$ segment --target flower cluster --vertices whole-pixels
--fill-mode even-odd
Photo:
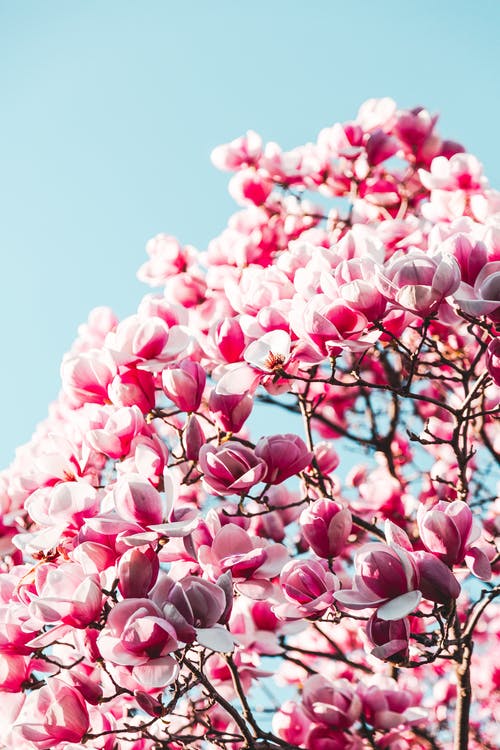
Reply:
[[[233,173],[228,189],[240,208],[203,252],[162,233],[150,241],[138,277],[156,290],[144,296],[135,312],[119,322],[108,308],[94,309],[61,366],[61,392],[48,417],[0,478],[0,693],[4,708],[0,721],[0,747],[28,750],[128,750],[283,747],[310,750],[426,750],[439,747],[460,750],[494,747],[499,678],[488,657],[499,625],[498,582],[500,411],[500,194],[491,189],[476,158],[436,132],[437,118],[424,109],[400,110],[390,98],[365,102],[354,120],[323,129],[315,141],[286,152],[251,132],[213,151],[214,166]],[[262,695],[269,704],[261,716]]]

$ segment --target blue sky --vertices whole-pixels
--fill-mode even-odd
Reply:
[[[392,96],[404,108],[420,104],[441,113],[441,131],[480,156],[493,185],[500,186],[498,29],[500,20],[499,2],[409,2],[258,0],[247,2],[202,1],[54,0],[0,0],[0,85],[2,109],[0,120],[0,322],[3,347],[0,374],[0,468],[10,461],[17,445],[27,440],[59,389],[59,362],[91,307],[107,303],[123,316],[134,311],[145,289],[134,277],[143,259],[147,238],[163,230],[201,248],[222,229],[234,207],[226,191],[227,177],[213,169],[208,158],[212,148],[252,128],[287,148],[312,139],[323,126],[354,116],[360,103],[369,97]]]

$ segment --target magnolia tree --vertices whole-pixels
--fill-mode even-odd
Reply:
[[[0,746],[20,750],[137,750],[203,748],[296,750],[419,750],[495,748],[498,737],[500,669],[492,659],[500,624],[498,570],[500,430],[500,194],[490,189],[477,159],[435,132],[436,118],[423,109],[399,110],[391,99],[365,102],[355,120],[323,129],[315,141],[286,152],[252,132],[212,152],[214,165],[233,173],[228,190],[241,208],[203,253],[164,234],[151,239],[138,278],[161,291],[146,294],[135,313],[119,322],[108,308],[94,309],[61,366],[62,390],[47,419],[1,477],[0,670]]]

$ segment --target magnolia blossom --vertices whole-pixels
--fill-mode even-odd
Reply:
[[[361,701],[352,685],[346,679],[339,679],[335,681],[331,681],[320,675],[313,675],[307,679],[303,686],[302,699],[302,705],[306,714],[311,720],[334,729],[347,729],[359,718],[362,707]]]
[[[255,455],[262,459],[267,467],[267,471],[262,480],[270,484],[280,484],[287,479],[303,470],[310,464],[314,454],[309,451],[303,440],[298,436],[293,434],[284,434],[260,438],[255,448]]]
[[[123,665],[131,668],[134,679],[143,687],[163,687],[171,683],[176,677],[178,670],[177,662],[170,654],[179,647],[176,630],[165,618],[161,610],[151,600],[142,598],[130,598],[117,603],[112,609],[107,619],[106,626],[98,636],[96,645],[102,657],[114,665]]]
[[[280,619],[298,619],[302,617],[313,619],[320,617],[334,604],[334,593],[340,586],[337,578],[322,561],[312,560],[294,560],[287,563],[283,568],[280,575],[280,585],[286,599],[292,604],[286,603],[278,605],[273,609]]]
[[[324,558],[335,557],[341,553],[351,532],[352,526],[352,517],[350,511],[336,502],[325,499],[319,499],[301,513],[300,520],[300,525],[304,536],[309,545],[318,556]]]
[[[370,543],[363,546],[355,558],[354,588],[350,590],[345,589],[336,593],[334,598],[342,605],[351,609],[377,608],[377,617],[383,620],[399,620],[414,610],[421,600],[422,594],[419,589],[420,578],[416,564],[411,555],[405,550],[397,545],[392,547],[379,543]]]
[[[211,444],[203,445],[199,453],[199,462],[204,475],[204,480],[209,490],[219,495],[244,494],[262,479],[268,470],[266,463],[252,450],[235,441],[228,441],[217,447]]]
[[[481,525],[475,521],[468,505],[460,500],[449,503],[439,501],[431,509],[427,510],[421,505],[418,511],[418,521],[420,537],[427,550],[451,567],[465,562],[468,568],[478,577],[488,581],[491,577],[491,566],[488,558],[483,549],[475,543],[481,538]]]
[[[486,263],[479,272],[476,278],[473,286],[464,282],[460,286],[456,292],[454,298],[458,306],[466,313],[473,316],[487,315],[496,323],[500,323],[500,261],[493,261],[495,262]]]
[[[290,358],[291,339],[289,334],[283,330],[275,330],[267,333],[258,339],[249,344],[244,353],[245,361],[252,366],[264,372],[272,373],[280,370],[284,368]]]
[[[460,283],[461,276],[458,264],[453,256],[447,255],[432,257],[415,248],[407,254],[400,252],[394,254],[383,270],[377,271],[375,278],[378,287],[385,297],[398,307],[422,316],[427,316],[435,312],[446,297],[454,293],[457,289]]]
[[[52,678],[49,683],[29,695],[24,710],[27,719],[14,726],[15,737],[24,742],[31,743],[40,750],[50,750],[60,742],[80,742],[89,728],[89,715],[87,707],[80,693],[57,678]]]

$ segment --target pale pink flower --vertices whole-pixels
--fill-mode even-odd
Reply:
[[[195,251],[191,246],[182,247],[176,238],[165,234],[158,234],[147,242],[146,251],[150,258],[140,268],[137,274],[139,280],[154,287],[158,287],[165,283],[167,279],[184,271],[194,261]]]
[[[73,403],[78,406],[88,403],[105,404],[108,400],[108,387],[117,373],[117,367],[111,355],[106,350],[93,350],[75,355],[67,355],[64,359],[61,366],[61,376],[63,389]]]
[[[87,707],[79,691],[67,685],[53,676],[47,684],[29,694],[23,712],[26,718],[23,722],[14,726],[17,736],[40,750],[49,750],[61,742],[78,742],[83,738],[89,727],[89,716]]]
[[[211,156],[212,163],[219,169],[226,171],[234,171],[238,169],[256,164],[262,153],[262,139],[254,130],[248,130],[246,134],[234,140],[227,144],[221,145],[213,149]]]
[[[32,617],[41,624],[58,623],[66,624],[76,628],[84,628],[91,623],[97,620],[101,612],[102,602],[103,597],[98,576],[86,574],[81,565],[77,563],[68,562],[57,565],[52,563],[46,563],[37,567],[35,571],[35,586],[36,594],[29,594],[30,601],[29,610]]]
[[[85,436],[86,442],[95,450],[115,459],[127,455],[133,438],[143,430],[145,423],[141,410],[135,405],[120,408],[110,415],[102,428],[89,430]]]
[[[288,362],[290,358],[291,339],[289,334],[283,330],[275,330],[267,333],[258,339],[248,345],[244,353],[244,359],[250,365],[264,372],[271,373],[275,372],[284,368]]]
[[[448,254],[441,256],[432,257],[417,249],[413,249],[408,253],[396,252],[382,270],[378,270],[374,280],[382,294],[397,307],[412,312],[417,315],[426,316],[436,312],[446,297],[454,293],[459,286],[461,277],[459,266],[454,257]]]

